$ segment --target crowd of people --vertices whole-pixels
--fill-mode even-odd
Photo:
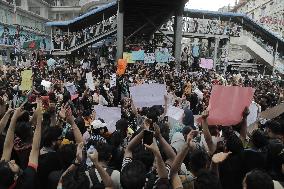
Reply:
[[[95,37],[97,37],[116,28],[116,15],[115,15],[111,17],[95,24],[78,31],[70,32],[62,32],[58,30],[56,30],[54,35],[52,39],[53,49],[56,50],[68,50],[68,49],[79,45]]]
[[[0,75],[0,156],[0,189],[26,188],[67,189],[111,188],[134,189],[169,188],[182,189],[274,189],[283,188],[284,176],[284,157],[283,148],[284,125],[283,114],[271,120],[261,120],[252,132],[247,130],[248,109],[244,109],[242,119],[239,124],[226,127],[218,125],[208,125],[207,118],[211,112],[207,112],[212,85],[218,85],[252,87],[255,89],[254,100],[263,111],[283,102],[283,81],[280,76],[276,79],[266,78],[260,75],[249,75],[245,73],[221,73],[200,69],[193,70],[189,68],[177,70],[175,63],[147,65],[143,63],[129,64],[124,75],[116,75],[115,83],[112,76],[116,73],[116,67],[112,62],[86,55],[80,65],[61,60],[59,64],[47,64],[51,57],[39,55],[31,63],[30,67],[1,66]],[[136,108],[129,88],[146,83],[166,84],[167,88],[163,106],[158,105],[150,107]],[[106,122],[96,114],[95,105],[121,108],[121,119],[115,123],[115,131],[111,133]],[[33,73],[33,88],[28,91],[20,91],[21,73],[25,69],[31,69]],[[182,120],[172,123],[167,115],[169,105],[184,109]],[[94,89],[92,90],[87,86],[86,74],[91,72],[94,79]],[[42,80],[53,83],[49,88],[42,86]],[[200,123],[195,120],[194,115],[202,115]]]

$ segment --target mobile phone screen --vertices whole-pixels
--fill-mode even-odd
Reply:
[[[151,131],[145,130],[144,132],[143,143],[149,145],[151,145],[153,142],[153,132]]]

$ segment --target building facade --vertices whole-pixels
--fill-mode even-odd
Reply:
[[[234,12],[243,13],[247,15],[258,23],[260,24],[277,35],[283,38],[284,38],[284,0],[240,0],[237,5],[236,5],[232,11]]]

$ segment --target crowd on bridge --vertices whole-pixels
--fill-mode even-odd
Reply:
[[[283,151],[284,133],[283,111],[280,107],[280,115],[266,120],[257,120],[252,128],[246,124],[250,113],[247,107],[243,109],[242,119],[235,126],[209,125],[208,118],[211,114],[208,110],[212,88],[216,85],[254,88],[253,103],[257,105],[258,112],[268,111],[283,102],[283,80],[281,76],[273,78],[245,73],[218,72],[197,68],[182,67],[178,71],[174,62],[167,64],[146,64],[139,62],[127,66],[124,74],[120,75],[116,74],[117,68],[107,51],[99,57],[86,54],[80,63],[76,64],[64,59],[58,59],[34,54],[31,65],[14,66],[8,65],[1,66],[0,89],[0,156],[0,189],[16,188],[67,189],[111,188],[134,189],[150,188],[201,189],[274,189],[283,188],[284,176],[284,155]],[[156,105],[148,107],[138,107],[135,103],[135,97],[130,88],[146,84],[157,84],[166,86],[163,105]],[[98,106],[108,108],[118,108],[122,116],[112,126],[95,111]],[[32,86],[30,90],[21,90],[24,70],[32,70]],[[172,106],[182,111],[182,117],[177,121],[168,116]],[[93,77],[93,86],[87,81],[89,72]],[[106,109],[107,117],[115,116]],[[228,108],[235,105],[227,104]],[[194,119],[198,114],[200,119]],[[46,82],[51,83],[47,88]]]
[[[72,32],[65,31],[65,32],[61,31],[58,29],[54,32],[54,36],[52,38],[53,49],[56,50],[67,50],[71,48],[75,47],[87,41],[104,34],[116,28],[116,15],[113,16],[95,24],[82,29],[78,31]]]

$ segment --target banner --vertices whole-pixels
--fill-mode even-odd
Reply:
[[[144,50],[141,50],[137,51],[132,51],[132,60],[134,61],[138,60],[136,61],[144,61],[144,59],[145,55]]]
[[[93,79],[92,72],[88,72],[90,73],[86,73],[87,86],[89,87],[91,91],[94,91],[95,89],[95,87]]]
[[[117,69],[117,74],[119,75],[123,75],[125,73],[127,65],[127,63],[125,59],[120,59],[118,60]]]
[[[21,79],[22,79],[21,83],[20,90],[31,90],[32,88],[33,81],[32,78],[32,70],[25,70],[21,72]]]
[[[100,118],[104,120],[107,125],[109,132],[113,133],[116,129],[116,127],[115,126],[117,121],[121,119],[121,109],[117,107],[109,107],[98,105],[94,106],[94,108],[96,114],[96,119]]]
[[[159,63],[168,63],[169,62],[170,54],[167,52],[157,51],[155,54],[156,58],[156,62]]]
[[[127,63],[135,63],[132,59],[132,53],[124,52],[123,55],[123,59],[125,59]]]
[[[208,69],[213,69],[213,61],[214,60],[210,59],[201,58],[200,65],[201,68]]]
[[[155,63],[155,53],[145,53],[144,63]]]
[[[151,84],[144,84],[132,87],[130,87],[130,92],[132,96],[133,101],[136,107],[150,107],[154,105],[163,105],[164,103],[164,96],[166,93],[166,85],[162,84],[159,84],[153,83]]]
[[[245,87],[231,86],[227,86],[215,85],[212,90],[209,102],[209,110],[208,125],[216,125],[229,126],[239,124],[242,119],[242,115],[245,108],[251,104],[254,92],[254,88]]]

